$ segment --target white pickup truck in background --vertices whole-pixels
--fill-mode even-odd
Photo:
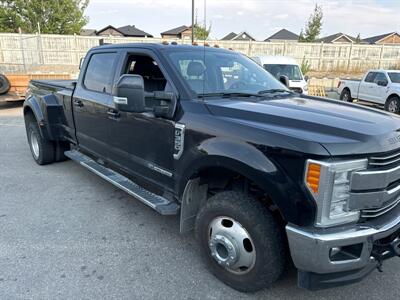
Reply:
[[[400,70],[369,70],[362,80],[347,80],[347,79],[339,81],[338,87],[338,91],[341,100],[351,102],[355,99],[375,103],[384,106],[385,110],[394,113],[400,113]]]

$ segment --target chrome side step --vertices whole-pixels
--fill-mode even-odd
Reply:
[[[172,202],[161,196],[155,194],[141,187],[124,176],[114,171],[99,164],[89,157],[76,150],[65,151],[66,156],[75,161],[99,176],[138,199],[142,202],[163,215],[174,215],[179,212],[180,206],[178,203]]]

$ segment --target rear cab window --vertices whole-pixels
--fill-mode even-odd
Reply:
[[[369,72],[366,77],[365,80],[366,81],[364,82],[373,83],[375,78],[377,74],[376,72]]]
[[[88,64],[86,70],[83,82],[84,87],[88,90],[98,92],[104,93],[111,94],[112,89],[112,85],[114,74],[114,66],[116,62],[117,53],[113,52],[109,52],[105,53],[95,53],[91,56]]]

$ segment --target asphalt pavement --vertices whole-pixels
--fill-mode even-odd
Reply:
[[[192,234],[180,235],[178,217],[166,217],[158,214],[138,201],[71,161],[39,167],[32,159],[27,143],[23,122],[21,104],[0,103],[0,299],[240,299],[400,299],[400,259],[393,259],[384,265],[384,273],[374,272],[362,282],[353,285],[315,292],[304,291],[296,286],[296,271],[290,268],[278,283],[270,289],[253,294],[242,294],[216,280],[207,270],[199,257],[198,248]]]

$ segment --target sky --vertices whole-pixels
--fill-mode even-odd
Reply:
[[[285,28],[298,34],[304,26],[316,3],[322,6],[324,14],[322,32],[321,37],[340,32],[355,36],[360,33],[362,38],[395,31],[400,32],[400,0],[260,0],[195,0],[195,8],[197,12],[199,22],[203,23],[205,15],[207,25],[211,25],[211,38],[221,38],[232,31],[238,33],[246,31],[258,40],[263,40],[279,30]],[[183,25],[191,25],[191,0],[90,0],[85,14],[90,18],[86,28],[98,30],[108,25],[118,27],[126,25],[133,25],[159,38],[161,32]],[[206,1],[206,12],[204,15],[204,5]]]

